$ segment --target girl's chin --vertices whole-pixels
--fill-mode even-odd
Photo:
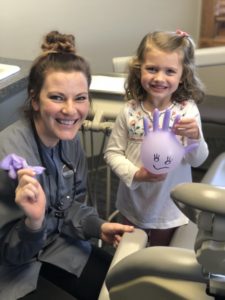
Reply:
[[[156,107],[160,106],[164,103],[164,99],[155,98],[154,97],[151,101],[154,106]]]

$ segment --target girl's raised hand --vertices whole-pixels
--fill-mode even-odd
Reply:
[[[182,118],[174,125],[173,130],[173,132],[177,135],[183,136],[192,139],[199,139],[199,128],[197,123],[195,119],[193,118]]]
[[[39,182],[35,177],[35,172],[30,169],[22,169],[17,172],[18,176],[18,185],[16,189],[15,196],[15,201],[19,207],[23,210],[27,218],[26,218],[25,222],[28,227],[33,230],[37,230],[41,228],[44,219],[45,213],[46,199],[45,194]]]

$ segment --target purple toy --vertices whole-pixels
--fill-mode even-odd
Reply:
[[[1,161],[0,162],[0,168],[6,170],[8,170],[8,174],[10,178],[15,179],[17,176],[17,171],[20,169],[25,168],[29,168],[33,170],[37,175],[42,173],[43,172],[45,168],[40,166],[29,166],[24,158],[21,157],[15,154],[9,154]]]
[[[156,174],[160,174],[167,173],[175,169],[182,159],[186,153],[192,151],[199,144],[195,143],[185,147],[180,143],[175,134],[171,131],[169,127],[170,115],[171,113],[169,109],[165,112],[162,129],[159,128],[159,112],[156,108],[153,115],[153,131],[149,131],[148,120],[145,118],[143,119],[144,123],[144,129],[145,135],[141,147],[141,159],[144,167],[152,173]],[[178,114],[175,119],[173,125],[179,121],[180,117]]]

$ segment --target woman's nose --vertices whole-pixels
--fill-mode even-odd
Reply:
[[[64,102],[63,105],[62,112],[65,114],[74,114],[72,113],[76,112],[76,106],[75,101],[71,100],[68,100]]]

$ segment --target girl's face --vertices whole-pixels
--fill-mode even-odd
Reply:
[[[148,106],[148,104],[152,107],[156,107],[159,109],[164,109],[168,107],[171,102],[171,98],[172,94],[176,91],[181,81],[182,71],[183,73],[182,58],[180,52],[165,52],[161,51],[156,48],[154,48],[146,53],[144,62],[141,66],[141,82],[142,86],[147,93],[147,98],[144,105]]]
[[[81,72],[76,72],[51,71],[47,72],[43,86],[41,90],[39,100],[34,99],[32,102],[33,109],[38,112],[38,117],[34,120],[38,134],[41,140],[46,146],[51,147],[55,146],[59,140],[70,140],[74,138],[82,124],[88,113],[90,103],[89,102],[88,83],[85,75]]]

